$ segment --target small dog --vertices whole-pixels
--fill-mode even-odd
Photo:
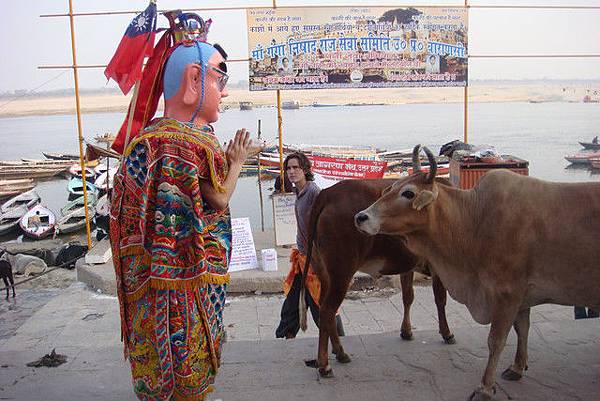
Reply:
[[[6,300],[10,299],[9,298],[9,288],[12,287],[13,297],[14,299],[15,295],[14,280],[12,270],[12,266],[8,261],[4,259],[0,259],[0,276],[5,284],[6,290]],[[0,257],[3,256],[4,252],[0,253]],[[10,286],[9,284],[10,281]]]

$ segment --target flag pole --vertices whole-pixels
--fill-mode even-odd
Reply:
[[[134,86],[134,91],[130,105],[129,111],[128,122],[124,144],[123,149],[123,154],[127,148],[132,128],[133,118],[135,113],[139,92],[140,80],[137,80]]]
[[[277,98],[277,113],[278,127],[279,147],[280,171],[281,193],[285,193],[285,184],[283,152],[282,127],[281,99],[281,93],[278,88],[276,92]],[[277,7],[276,0],[273,0],[273,8],[276,9]]]
[[[76,52],[75,37],[74,24],[72,0],[69,0],[69,9],[70,29],[72,49],[73,72],[74,76],[74,85],[76,105],[76,111],[78,132],[79,148],[80,162],[82,173],[82,179],[86,228],[88,250],[92,248],[88,202],[88,196],[87,189],[85,164],[84,160],[82,126],[79,91],[78,72],[76,57]]]

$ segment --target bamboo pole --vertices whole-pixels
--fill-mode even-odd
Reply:
[[[463,142],[468,144],[468,65],[467,68],[467,75],[463,93],[464,97],[464,106],[463,135]],[[468,27],[469,9],[468,0],[464,0],[464,5],[467,11],[467,25]],[[468,61],[468,53],[467,55],[467,63]],[[468,43],[468,37],[467,40]]]
[[[281,189],[281,193],[285,193],[285,178],[283,152],[282,128],[281,100],[281,94],[279,88],[277,91],[277,103],[278,125],[279,152],[280,162],[280,173]]]
[[[78,133],[79,148],[81,169],[82,169],[82,178],[86,227],[87,240],[88,250],[92,248],[91,238],[90,223],[86,177],[83,146],[83,140],[79,91],[78,72],[76,56],[76,49],[74,24],[72,0],[69,0],[69,12],[70,28],[72,51],[73,70],[74,78],[74,85],[76,105],[76,110]]]
[[[259,152],[257,157],[258,165],[257,167],[258,171],[258,180],[259,196],[260,202],[261,224],[261,231],[263,232],[265,231],[264,224],[264,212],[263,197],[262,190],[261,171],[260,152]],[[259,118],[258,123],[258,139],[260,143],[261,137],[261,121]]]

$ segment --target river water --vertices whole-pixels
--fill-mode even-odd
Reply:
[[[530,175],[545,180],[570,182],[585,181],[600,181],[600,175],[589,170],[568,168],[564,156],[580,150],[579,140],[589,140],[600,133],[600,105],[579,103],[475,103],[469,107],[469,142],[478,145],[493,145],[500,153],[514,155],[529,161]],[[463,137],[463,104],[411,104],[406,105],[372,106],[307,107],[296,110],[283,110],[284,143],[351,145],[369,145],[389,150],[410,148],[419,142],[437,153],[442,144]],[[51,115],[0,119],[0,160],[12,160],[24,157],[43,158],[41,152],[78,153],[76,119],[74,115]],[[259,108],[249,111],[229,110],[222,114],[220,121],[215,124],[217,134],[225,141],[231,138],[238,128],[248,128],[256,137],[258,120],[262,120],[262,137],[275,145],[277,133],[277,113],[275,108]],[[254,228],[260,228],[259,195],[256,176],[241,178],[231,202],[232,215],[236,217],[248,216]],[[120,113],[92,113],[83,115],[83,126],[86,140],[93,142],[94,135],[117,131],[124,116]],[[67,201],[67,178],[39,183],[38,188],[44,204],[57,212]],[[269,197],[273,181],[262,182],[264,205],[265,227],[272,227],[272,207]]]

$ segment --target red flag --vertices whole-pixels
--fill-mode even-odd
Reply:
[[[106,68],[104,73],[107,78],[115,80],[124,94],[127,94],[136,81],[140,79],[142,75],[142,68],[144,57],[150,57],[153,51],[157,17],[157,7],[154,1],[151,1],[148,7],[140,14],[135,17],[129,25],[117,49],[110,62]]]

